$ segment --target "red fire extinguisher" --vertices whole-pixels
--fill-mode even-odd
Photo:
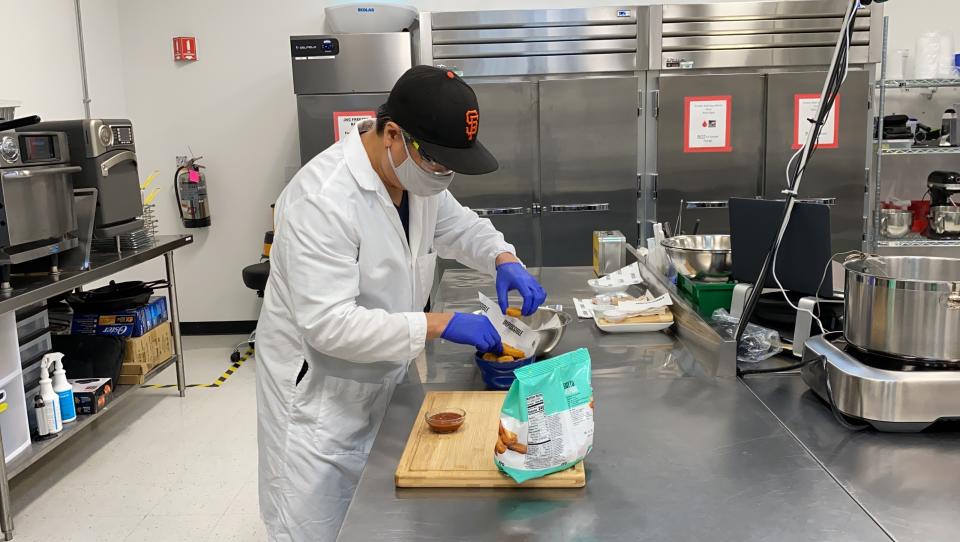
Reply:
[[[176,171],[174,185],[179,205],[180,214],[184,227],[189,228],[207,227],[211,225],[211,220],[205,175],[201,169],[206,167],[199,164],[200,157],[192,158],[178,157],[178,167]]]

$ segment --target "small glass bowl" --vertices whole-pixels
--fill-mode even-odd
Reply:
[[[465,410],[458,408],[444,407],[430,411],[425,414],[425,420],[427,424],[433,432],[441,434],[452,433],[458,430],[463,424],[465,420],[466,414]]]

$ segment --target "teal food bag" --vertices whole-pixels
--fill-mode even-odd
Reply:
[[[587,349],[581,349],[515,370],[516,379],[509,389],[501,410],[498,440],[495,449],[495,462],[500,469],[519,483],[570,468],[582,460],[592,448],[594,428],[593,392],[591,384],[591,360]]]

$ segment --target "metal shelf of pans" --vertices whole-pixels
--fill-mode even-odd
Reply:
[[[880,248],[927,247],[955,247],[960,248],[960,239],[930,239],[916,235],[912,235],[905,238],[899,239],[879,239],[876,245]]]
[[[960,78],[955,79],[918,79],[896,80],[885,80],[876,83],[877,88],[886,88],[891,89],[906,88],[939,88],[960,87]]]
[[[932,154],[960,154],[960,147],[921,147],[901,148],[894,147],[880,150],[883,155],[909,155]]]

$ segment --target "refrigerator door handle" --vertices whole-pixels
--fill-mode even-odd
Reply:
[[[610,203],[594,203],[590,204],[586,203],[577,203],[573,204],[550,205],[545,209],[550,212],[560,213],[571,212],[600,212],[609,211],[610,207]]]
[[[477,215],[482,217],[491,216],[520,215],[528,213],[529,209],[522,207],[505,207],[501,208],[476,208],[472,209]]]
[[[825,205],[830,206],[834,206],[838,204],[838,199],[833,197],[829,197],[825,198],[810,198],[798,199],[797,202],[808,203],[812,203]]]
[[[714,201],[688,201],[684,204],[686,209],[704,208],[728,208],[728,201],[724,200],[716,200]]]

